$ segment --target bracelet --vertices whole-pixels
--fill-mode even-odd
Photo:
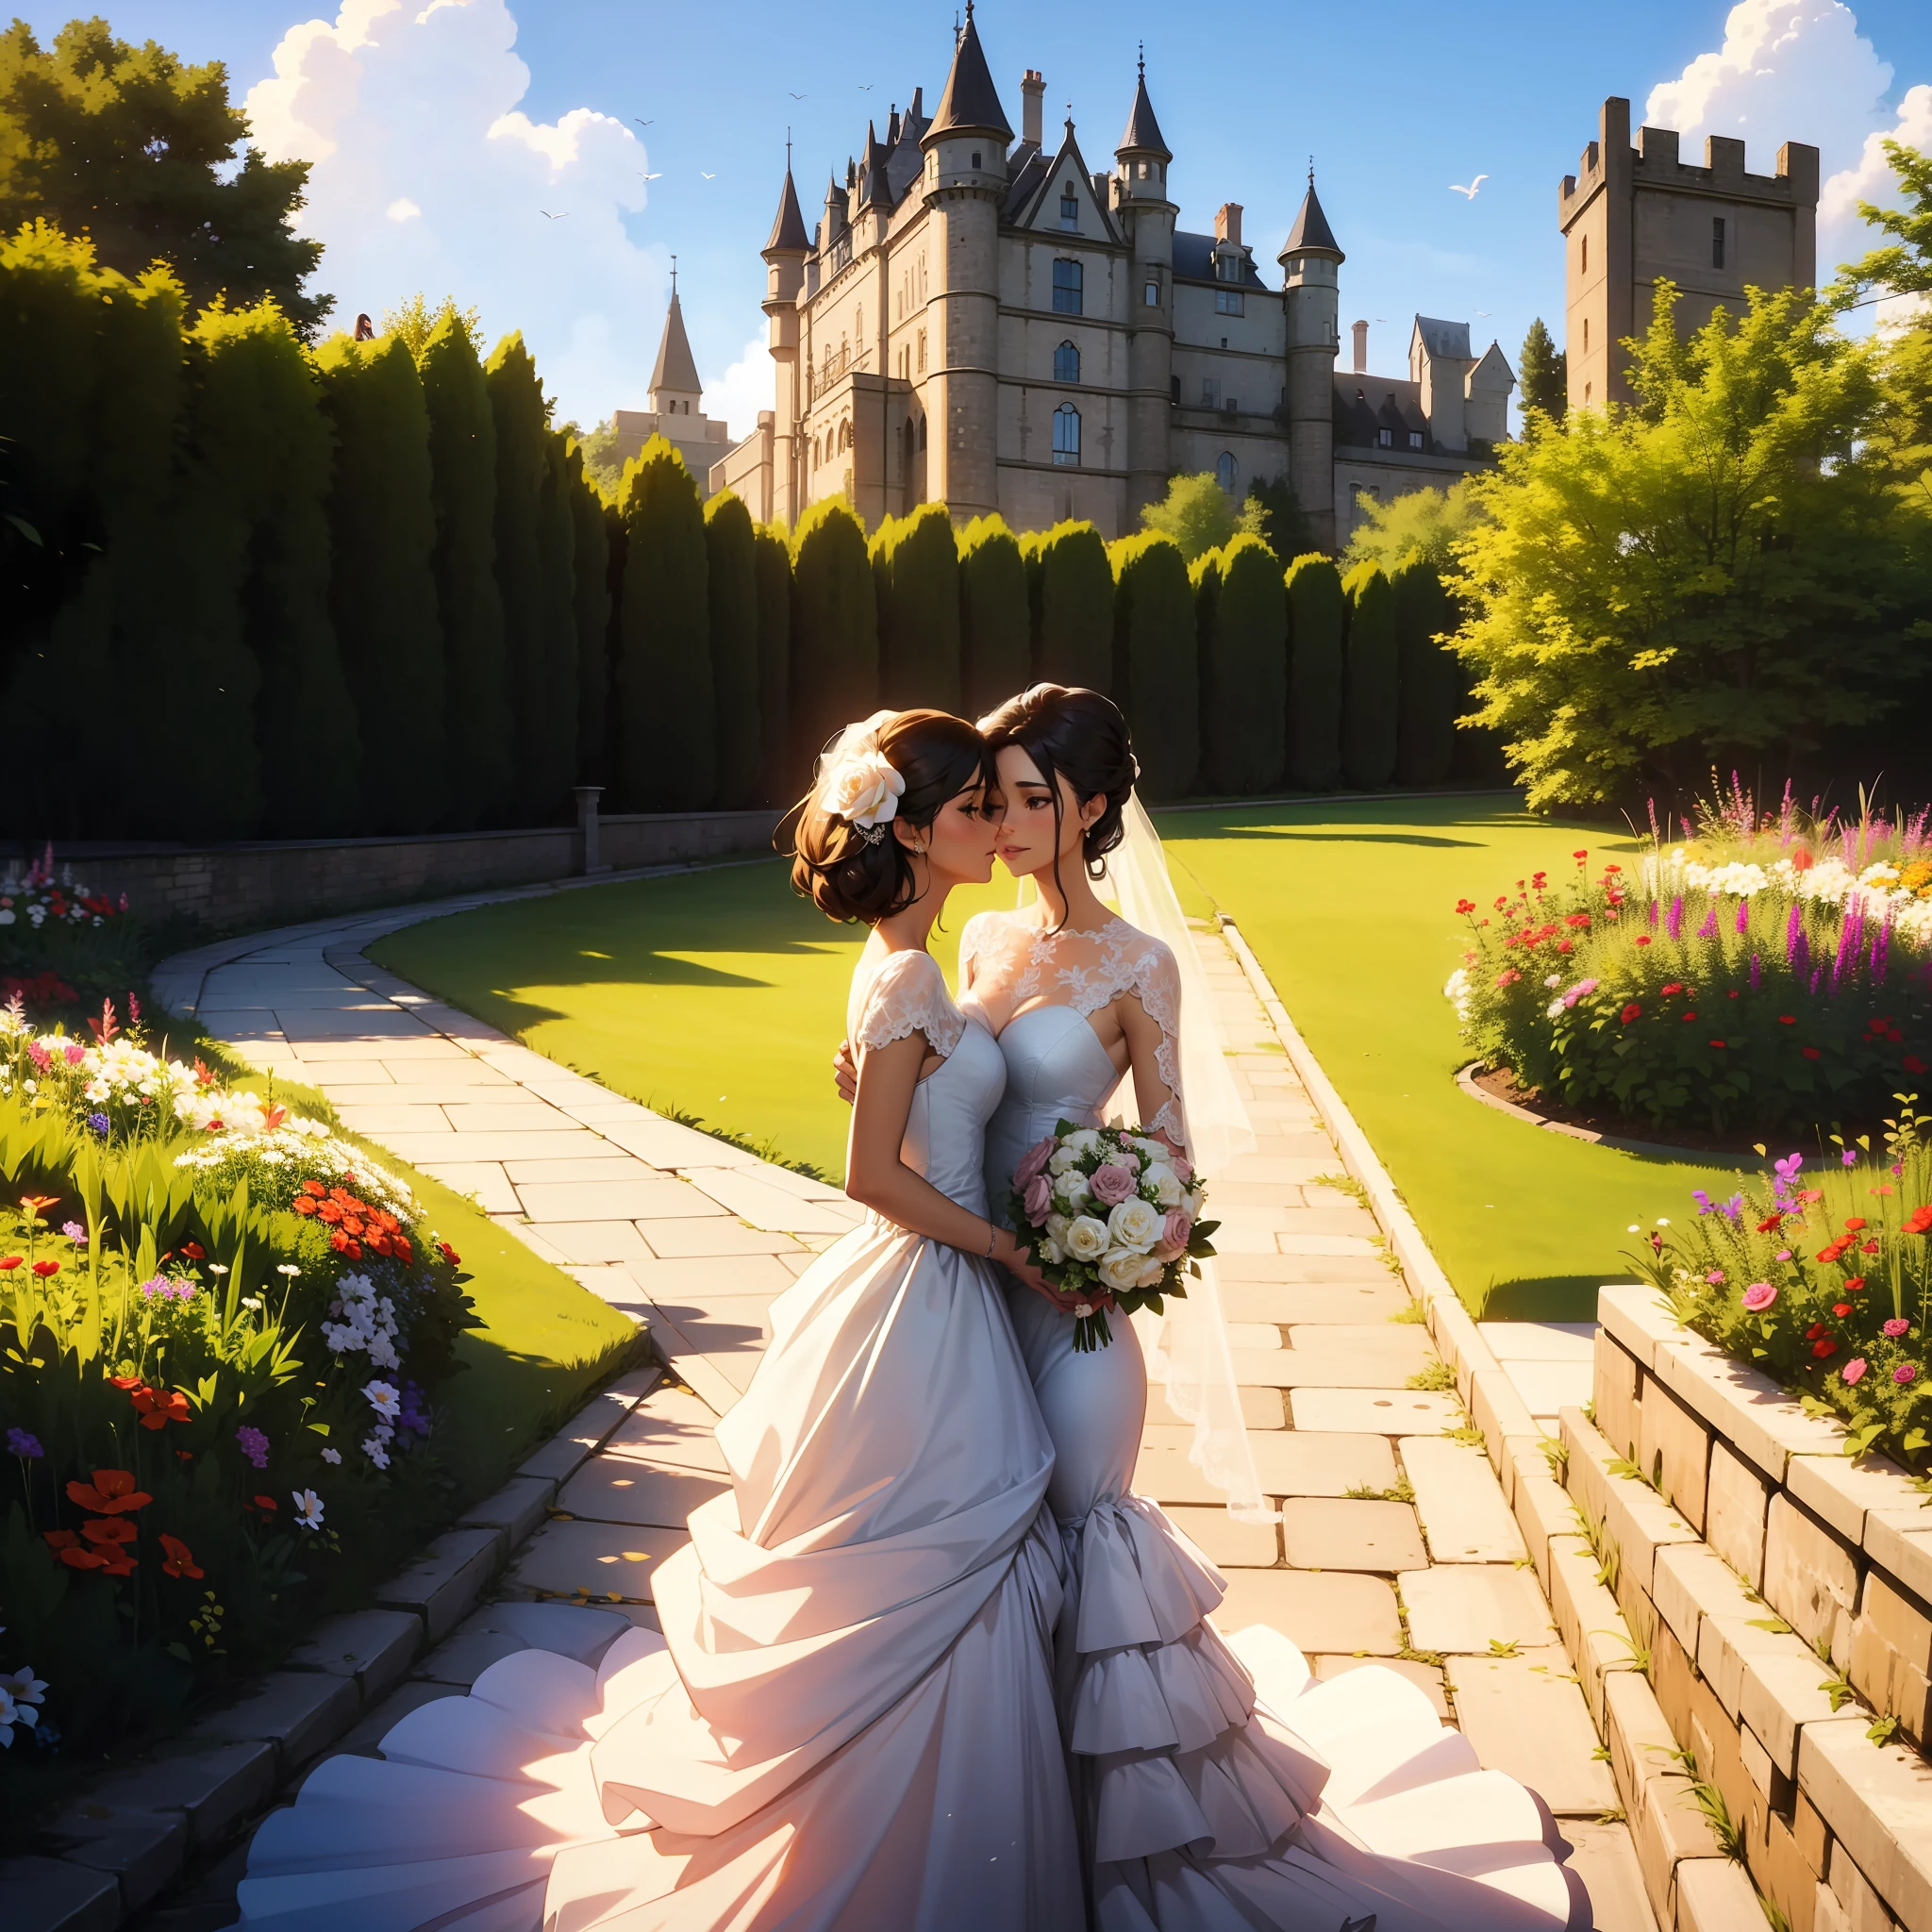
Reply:
[[[985,1257],[991,1259],[993,1255],[997,1240],[998,1229],[997,1224],[989,1223],[989,1243]]]

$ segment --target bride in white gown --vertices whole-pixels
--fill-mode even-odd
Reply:
[[[924,942],[952,886],[992,871],[983,745],[962,720],[919,712],[879,715],[848,731],[825,764],[799,824],[794,880],[830,914],[874,926],[853,979],[847,1023],[860,1052],[847,1191],[873,1210],[773,1305],[774,1337],[743,1397],[716,1428],[732,1487],[691,1513],[690,1544],[658,1567],[654,1591],[663,1635],[597,1611],[545,1605],[504,1607],[534,1646],[490,1666],[467,1696],[428,1703],[385,1735],[381,1758],[330,1758],[257,1834],[240,1897],[245,1925],[319,1932],[577,1932],[584,1927],[885,1932],[1075,1928],[1083,1919],[1082,1874],[1052,1683],[1052,1630],[1060,1604],[1058,1533],[1043,1503],[1054,1459],[1014,1339],[996,1261],[1018,1262],[1013,1236],[987,1219],[981,1137],[1005,1082],[1000,1049],[955,1007]]]

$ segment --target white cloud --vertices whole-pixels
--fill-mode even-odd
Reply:
[[[1740,0],[1726,18],[1724,45],[1692,60],[1678,77],[1654,88],[1645,108],[1648,124],[1676,129],[1685,137],[1685,160],[1702,158],[1694,142],[1709,134],[1746,141],[1748,168],[1759,174],[1774,170],[1776,147],[1790,140],[1819,147],[1822,181],[1819,209],[1818,269],[1828,279],[1838,262],[1870,245],[1856,212],[1858,199],[1884,199],[1891,183],[1878,142],[1887,133],[1922,147],[1932,135],[1932,87],[1909,88],[1895,113],[1884,104],[1895,72],[1859,34],[1856,15],[1839,0]]]
[[[562,418],[592,422],[618,407],[641,407],[655,342],[641,320],[661,314],[665,262],[661,249],[633,242],[622,219],[645,208],[646,150],[630,128],[588,108],[570,110],[553,124],[535,124],[519,108],[530,74],[513,51],[517,25],[505,0],[341,0],[334,22],[311,21],[289,29],[274,52],[275,72],[246,96],[256,142],[274,159],[305,158],[313,163],[301,227],[326,244],[316,286],[338,296],[337,320],[396,306],[420,290],[433,303],[445,293],[481,312],[487,337],[521,328]]]
[[[727,421],[734,441],[741,440],[754,430],[758,411],[774,409],[775,369],[763,336],[747,343],[739,360],[731,364],[722,376],[702,376],[704,387],[702,407],[707,417]]]

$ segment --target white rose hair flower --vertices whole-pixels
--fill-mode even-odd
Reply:
[[[861,746],[845,753],[824,776],[819,792],[827,812],[851,824],[874,843],[885,836],[885,825],[895,817],[907,785],[904,777],[874,746]]]

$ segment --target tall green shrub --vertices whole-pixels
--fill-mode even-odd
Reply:
[[[708,551],[709,629],[716,707],[717,804],[727,809],[741,808],[756,802],[761,750],[758,676],[758,612],[756,540],[752,519],[743,501],[728,490],[712,496],[703,508]]]
[[[901,708],[925,706],[957,712],[961,703],[959,582],[958,555],[950,515],[943,504],[924,504],[904,519],[888,519],[871,544],[877,608],[881,702]]]
[[[496,430],[490,391],[466,318],[446,304],[416,353],[427,413],[436,538],[433,564],[442,632],[450,757],[451,800],[446,821],[454,829],[471,828],[512,810],[516,800],[511,709],[507,686],[503,606],[495,571],[495,526],[497,510]]]
[[[1456,719],[1461,704],[1461,666],[1441,640],[1455,631],[1460,616],[1434,566],[1418,561],[1397,571],[1392,577],[1400,678],[1399,730],[1396,778],[1403,787],[1438,787],[1449,778],[1456,753]]]
[[[332,546],[331,609],[350,691],[356,704],[363,756],[362,824],[368,831],[418,831],[442,822],[450,802],[445,673],[434,575],[435,528],[427,414],[415,364],[399,338],[361,344],[338,335],[317,356],[338,455],[329,504]]]
[[[549,697],[549,726],[546,741],[551,765],[543,779],[542,793],[555,801],[543,814],[550,818],[571,808],[570,790],[583,775],[577,759],[579,651],[576,602],[575,519],[569,465],[570,440],[564,431],[548,431],[545,438],[545,467],[540,522],[540,549],[543,573],[544,667]]]
[[[997,514],[973,519],[959,538],[960,619],[963,700],[969,716],[983,715],[1033,682],[1027,573],[1019,541]]]
[[[1114,581],[1106,546],[1091,523],[1063,523],[1031,540],[1029,575],[1036,678],[1110,692],[1114,669]]]
[[[1372,791],[1386,789],[1393,775],[1398,747],[1399,669],[1394,594],[1387,575],[1375,564],[1360,564],[1342,578],[1348,609],[1342,725],[1342,765],[1345,781],[1356,790]]]
[[[1293,788],[1311,791],[1332,790],[1341,778],[1345,608],[1340,574],[1332,560],[1317,553],[1297,558],[1286,574],[1290,633],[1287,735],[1287,776]]]
[[[1281,724],[1288,696],[1287,599],[1280,560],[1261,539],[1244,534],[1196,565],[1196,598],[1201,666],[1202,790],[1246,796],[1275,789],[1281,784],[1286,748]]]
[[[794,768],[807,776],[826,741],[846,724],[870,715],[879,705],[879,667],[874,589],[862,524],[842,497],[830,497],[810,506],[797,524],[792,541],[792,707],[795,727]]]
[[[575,630],[568,591],[544,569],[541,530],[548,462],[546,409],[538,373],[519,333],[503,339],[488,360],[485,374],[496,432],[495,547],[497,582],[503,605],[506,675],[515,754],[509,808],[526,820],[545,820],[560,811],[575,765],[575,717],[566,713],[551,675],[554,642],[561,625]]]
[[[216,306],[204,310],[192,330],[197,366],[193,438],[204,478],[244,549],[239,588],[243,639],[258,669],[259,690],[251,731],[261,758],[264,808],[261,830],[274,837],[338,835],[355,830],[360,798],[361,741],[329,610],[330,546],[327,508],[334,453],[314,369],[291,325],[271,302],[235,313]]]
[[[566,456],[565,466],[574,533],[573,588],[577,660],[576,767],[579,782],[607,783],[605,757],[608,686],[608,632],[611,610],[606,510],[601,498],[584,472],[581,447],[573,445]]]
[[[755,527],[755,578],[757,601],[758,703],[760,736],[758,800],[770,806],[785,806],[803,791],[804,776],[796,766],[791,706],[791,556],[781,526],[761,525]]]
[[[616,682],[622,738],[622,797],[638,808],[659,811],[702,809],[712,803],[716,790],[715,698],[709,642],[708,570],[702,505],[683,458],[667,440],[655,435],[626,468],[624,489],[625,541],[622,597],[622,648]]]
[[[1147,796],[1161,800],[1179,799],[1191,788],[1199,764],[1199,669],[1193,595],[1183,553],[1172,539],[1152,532],[1118,541],[1107,549],[1115,578],[1116,672],[1113,691],[1125,714]]]

